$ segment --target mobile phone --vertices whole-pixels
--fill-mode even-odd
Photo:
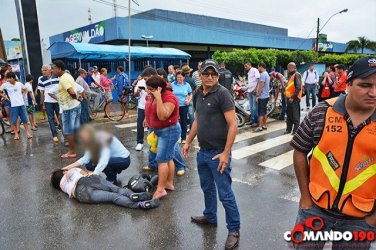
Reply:
[[[144,90],[145,90],[145,87],[143,86],[141,86],[137,88]]]

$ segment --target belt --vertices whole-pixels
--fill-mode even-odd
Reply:
[[[349,216],[333,210],[328,210],[317,206],[322,212],[328,215],[338,219],[356,220],[364,220],[365,217],[355,217]]]

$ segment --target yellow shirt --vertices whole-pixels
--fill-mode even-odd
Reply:
[[[70,74],[66,73],[65,73],[59,78],[58,93],[58,100],[63,110],[69,110],[75,108],[81,103],[77,100],[72,98],[68,92],[67,89],[71,88],[76,92],[77,92],[77,88],[74,79]]]

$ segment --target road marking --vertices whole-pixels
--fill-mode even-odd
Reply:
[[[264,167],[270,168],[276,170],[281,170],[293,164],[293,150],[292,150],[285,153],[272,158],[259,164],[260,165]]]
[[[269,149],[283,144],[289,142],[292,138],[290,134],[286,134],[286,135],[279,136],[274,138],[265,140],[265,141],[248,146],[232,151],[232,156],[233,158],[238,160],[258,153]]]
[[[137,125],[137,123],[135,122],[131,123],[129,123],[117,125],[114,126],[117,128],[127,128],[136,127]]]

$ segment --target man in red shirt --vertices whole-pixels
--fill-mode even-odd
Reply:
[[[341,94],[346,94],[346,86],[347,74],[345,70],[345,66],[342,64],[338,64],[336,67],[336,79],[334,83],[334,96],[338,96]]]

